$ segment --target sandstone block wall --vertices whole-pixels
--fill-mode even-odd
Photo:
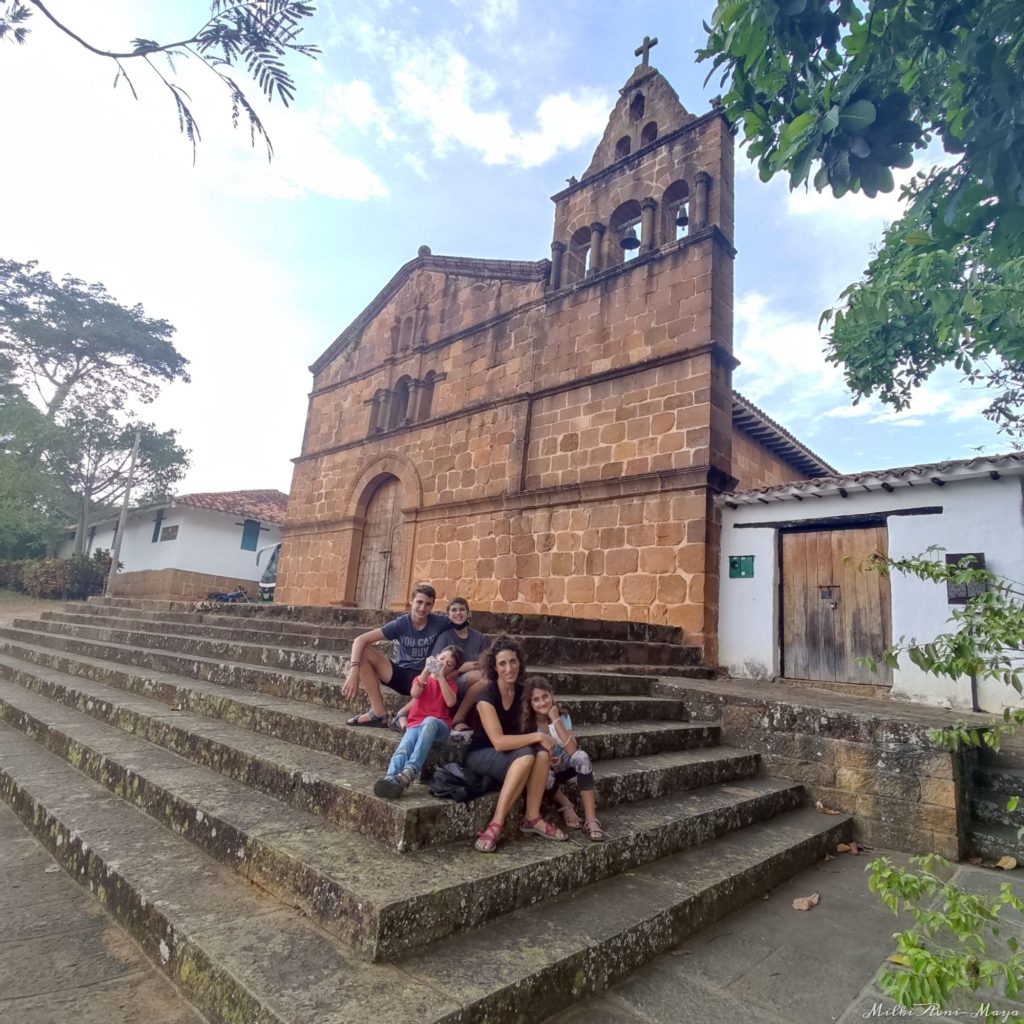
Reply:
[[[772,486],[794,480],[804,478],[806,474],[798,474],[781,458],[760,442],[738,430],[733,433],[732,454],[732,474],[738,481],[735,489],[739,490]]]
[[[209,592],[230,592],[244,586],[251,601],[256,601],[258,596],[258,582],[170,568],[157,570],[146,570],[117,574],[109,596],[178,600],[204,600]]]

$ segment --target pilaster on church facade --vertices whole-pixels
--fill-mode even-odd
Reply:
[[[665,78],[648,63],[647,40],[642,61],[624,86],[591,162],[581,178],[556,194],[551,260],[511,261],[435,256],[425,245],[311,367],[314,377],[302,453],[296,461],[278,585],[280,601],[401,608],[414,580],[428,579],[448,598],[460,593],[481,609],[649,622],[679,626],[713,658],[717,600],[718,528],[713,496],[738,484],[733,465],[735,395],[732,390],[733,138],[717,108],[697,118],[686,110]],[[815,472],[815,457],[791,437],[742,431],[747,464],[763,466],[781,482]]]

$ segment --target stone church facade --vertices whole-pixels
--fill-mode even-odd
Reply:
[[[296,460],[278,582],[278,601],[400,608],[414,580],[432,581],[443,598],[463,594],[476,608],[676,625],[715,658],[720,524],[714,495],[737,487],[764,486],[831,472],[831,468],[733,390],[733,141],[727,122],[715,107],[701,117],[688,113],[665,78],[646,62],[627,80],[587,171],[556,195],[551,258],[533,262],[435,256],[424,246],[311,367],[314,377],[301,456]]]

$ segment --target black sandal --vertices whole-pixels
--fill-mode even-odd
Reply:
[[[408,718],[408,712],[403,712],[395,715],[388,723],[387,728],[403,736],[407,728]]]
[[[388,713],[378,715],[371,710],[353,716],[347,720],[346,724],[352,726],[378,727],[383,728],[388,727]]]

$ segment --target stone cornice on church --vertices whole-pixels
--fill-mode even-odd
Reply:
[[[709,354],[714,361],[727,366],[730,371],[738,365],[738,361],[727,348],[718,342],[713,342],[657,358],[631,364],[594,374],[579,377],[532,391],[523,391],[506,398],[498,398],[459,408],[445,415],[433,417],[410,426],[404,426],[297,456],[291,461],[295,464],[317,459],[355,448],[376,444],[381,440],[456,421],[495,409],[524,402],[530,402],[583,387],[633,375],[642,371],[683,362]]]
[[[569,484],[452,501],[418,508],[403,508],[403,514],[420,523],[466,515],[482,516],[563,507],[567,504],[601,503],[629,497],[647,497],[653,495],[708,488],[716,493],[726,492],[735,485],[736,479],[707,464],[690,468]],[[289,537],[333,532],[354,525],[353,517],[344,517],[332,520],[292,521],[282,527],[282,534]]]
[[[308,369],[315,375],[325,368],[348,347],[359,340],[363,332],[416,270],[433,270],[448,274],[482,278],[499,278],[503,280],[522,282],[544,281],[548,278],[550,260],[525,261],[471,258],[467,257],[437,256],[428,253],[419,255],[402,266],[387,284],[317,360]]]
[[[663,257],[710,239],[733,259],[737,253],[733,245],[717,225],[712,224],[693,234],[651,250],[626,263],[617,264],[557,290],[549,291],[544,295],[421,346],[418,350],[427,353],[441,349],[473,334],[488,330],[532,309],[559,301],[569,295],[604,285],[611,280]],[[408,357],[407,353],[389,357],[362,372],[310,391],[306,397],[311,399],[348,386],[354,382],[378,374],[381,368],[404,362]],[[358,325],[361,332],[372,317],[363,322],[361,318],[372,308],[375,316],[393,295],[392,286],[400,275],[396,275],[363,314],[339,337],[339,341]],[[454,257],[432,257],[428,260],[459,262],[459,267],[475,263],[493,265],[514,265],[516,261],[493,261]],[[311,369],[316,372],[331,362],[330,358],[322,365],[326,352]],[[420,263],[424,258],[420,257],[405,265],[404,270]],[[551,263],[545,259],[537,264],[545,266],[545,275]],[[520,266],[536,266],[528,263],[519,263]],[[535,280],[538,278],[520,278],[517,280]],[[403,277],[398,286],[405,282]]]

